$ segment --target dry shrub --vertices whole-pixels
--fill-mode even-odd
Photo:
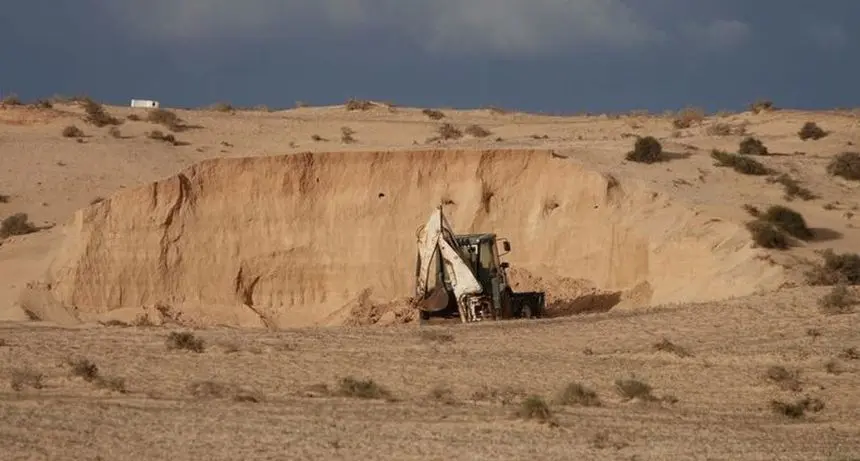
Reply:
[[[348,127],[341,127],[341,140],[343,144],[348,144],[356,142],[355,138],[353,136],[355,133],[355,131]]]
[[[221,112],[230,113],[235,112],[235,108],[229,103],[225,102],[217,102],[209,106],[209,109],[214,111]]]
[[[793,403],[789,403],[776,400],[771,401],[771,407],[774,412],[794,419],[803,417],[806,411],[818,412],[824,409],[824,404],[821,400],[807,397],[799,400]]]
[[[347,111],[352,111],[359,110],[364,111],[368,110],[372,108],[374,104],[367,100],[361,100],[350,98],[345,105]]]
[[[750,109],[753,113],[758,114],[762,112],[768,112],[776,109],[775,108],[773,102],[769,100],[761,99],[750,104]]]
[[[0,239],[6,238],[12,236],[25,235],[39,231],[37,227],[29,221],[27,213],[19,212],[5,218],[0,224]]]
[[[195,398],[202,399],[229,399],[238,402],[249,402],[256,403],[263,400],[263,396],[258,392],[230,384],[226,384],[212,381],[193,381],[188,386],[188,390]]]
[[[738,153],[742,155],[768,155],[769,153],[767,147],[758,139],[751,136],[747,137],[739,143],[739,148]]]
[[[99,370],[96,364],[87,359],[78,359],[69,361],[69,365],[71,366],[71,374],[82,378],[86,381],[91,382],[98,378],[99,374]]]
[[[843,350],[839,355],[840,358],[847,360],[860,360],[860,352],[855,347],[851,347]]]
[[[463,137],[463,132],[451,124],[449,123],[445,123],[440,125],[437,131],[439,135],[438,138],[445,140],[452,140],[459,139]]]
[[[771,173],[771,170],[755,159],[741,155],[730,153],[716,149],[712,149],[711,156],[716,162],[715,166],[722,167],[730,167],[735,171],[742,174],[751,175],[763,176]]]
[[[818,197],[808,189],[800,185],[799,181],[792,178],[786,174],[782,174],[774,178],[769,178],[767,182],[774,183],[778,183],[783,185],[786,200],[790,201],[797,197],[809,201]]]
[[[205,349],[204,342],[201,338],[197,338],[192,332],[171,332],[168,336],[166,342],[167,348],[170,350],[186,350],[201,354]]]
[[[673,120],[673,126],[678,129],[684,129],[689,128],[694,124],[701,123],[705,117],[705,111],[699,108],[689,107],[681,110]]]
[[[325,141],[325,139],[319,135],[317,134],[315,134],[311,136],[311,139],[316,142],[321,142]]]
[[[476,124],[473,124],[466,127],[464,131],[467,134],[474,137],[483,138],[488,136],[492,134],[490,131]]]
[[[450,387],[440,385],[435,387],[431,389],[430,393],[430,397],[437,401],[448,405],[452,405],[456,403],[456,398],[452,389],[448,388]]]
[[[146,121],[162,125],[174,132],[180,132],[186,130],[187,126],[182,119],[173,112],[168,110],[158,108],[148,111]]]
[[[652,392],[651,386],[637,379],[620,379],[615,381],[616,390],[626,399],[638,399],[648,401],[657,399]]]
[[[809,121],[805,123],[799,131],[798,136],[800,139],[805,141],[810,139],[814,140],[818,140],[827,136],[829,134],[821,128],[814,122]]]
[[[0,203],[8,203],[10,199],[10,195],[0,194]]]
[[[762,215],[762,219],[771,223],[790,235],[798,239],[807,240],[813,237],[814,235],[807,225],[803,216],[799,213],[787,207],[780,205],[775,205],[768,208],[768,210]]]
[[[40,109],[53,109],[53,105],[49,100],[45,100],[41,99],[39,100],[38,100],[33,103],[33,107]]]
[[[543,423],[548,423],[553,421],[553,414],[545,400],[541,397],[537,395],[532,395],[524,399],[519,408],[517,414],[520,418],[530,420],[536,420]]]
[[[22,105],[20,98],[15,94],[13,93],[6,96],[0,101],[0,105],[5,106],[18,106]]]
[[[123,123],[121,120],[108,114],[102,105],[86,97],[82,102],[86,115],[84,118],[85,121],[97,127],[101,127],[111,125],[119,125]]]
[[[754,217],[759,217],[760,215],[760,210],[756,207],[752,205],[748,204],[743,204],[743,209],[749,214]]]
[[[832,288],[830,292],[821,298],[818,303],[820,308],[825,314],[834,315],[851,313],[856,305],[860,304],[860,298],[849,291],[846,285],[841,284]]]
[[[673,343],[666,338],[663,338],[661,341],[654,344],[653,348],[658,351],[667,352],[676,355],[680,357],[691,357],[692,355],[689,351],[684,348]]]
[[[74,125],[70,125],[65,127],[62,131],[62,136],[68,138],[81,138],[84,136],[84,132],[81,129]]]
[[[176,146],[183,145],[184,143],[177,140],[173,134],[165,134],[159,130],[154,130],[151,132],[147,133],[147,138],[160,141]]]
[[[662,157],[662,146],[658,140],[651,136],[645,136],[637,139],[634,145],[634,148],[626,154],[626,160],[641,163],[651,164],[660,161]]]
[[[343,396],[365,399],[391,399],[391,394],[388,390],[371,380],[361,380],[351,377],[346,377],[339,380],[338,393]]]
[[[786,234],[802,240],[808,240],[814,235],[807,225],[802,215],[791,209],[780,205],[775,205],[770,207],[754,221],[747,223],[747,228],[750,232],[754,242],[759,246],[764,248],[784,250],[788,248],[789,242]]]
[[[454,336],[448,333],[444,333],[439,331],[427,330],[422,330],[419,334],[422,339],[427,341],[445,343],[454,341]]]
[[[444,113],[438,110],[432,109],[424,109],[423,108],[422,113],[432,120],[437,120],[441,119],[445,117]]]
[[[596,392],[593,390],[579,383],[574,382],[567,385],[556,397],[555,402],[560,405],[574,405],[594,407],[601,406],[602,404]]]
[[[860,153],[854,152],[843,152],[833,158],[826,168],[827,173],[833,176],[839,176],[848,180],[860,181]]]
[[[778,385],[781,389],[789,391],[798,392],[802,390],[802,386],[799,377],[799,372],[795,371],[790,371],[781,366],[772,366],[768,368],[765,376],[770,381]]]
[[[721,122],[709,126],[705,129],[707,134],[713,136],[731,136],[729,135],[740,136],[746,134],[746,127],[742,125],[732,125],[728,123]]]
[[[43,386],[44,375],[36,370],[26,367],[28,368],[15,368],[11,370],[11,388],[16,391],[24,390],[24,387],[29,387],[35,389],[41,389]]]
[[[812,285],[825,286],[830,286],[842,284],[851,285],[860,285],[860,254],[854,253],[849,253],[837,254],[831,248],[818,253],[823,257],[823,264],[806,273],[808,283]]]
[[[129,114],[127,117],[128,120],[135,121],[141,121],[141,117],[139,115],[135,114]]]
[[[751,235],[753,242],[758,246],[763,248],[784,250],[788,248],[788,240],[784,234],[772,224],[761,220],[757,220],[745,224]]]

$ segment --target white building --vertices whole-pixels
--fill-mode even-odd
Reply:
[[[159,105],[159,101],[135,99],[131,99],[131,107],[154,108],[158,108],[160,104]]]

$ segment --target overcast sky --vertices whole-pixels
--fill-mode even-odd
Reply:
[[[15,93],[27,100],[59,94],[87,94],[102,101],[126,105],[131,98],[157,99],[167,106],[199,106],[222,100],[238,105],[293,106],[297,100],[315,104],[338,104],[350,97],[390,101],[400,105],[470,107],[491,105],[544,112],[614,111],[636,109],[664,110],[696,105],[712,111],[741,109],[756,98],[771,98],[779,107],[818,108],[860,106],[860,41],[855,25],[860,17],[859,0],[508,0],[3,0],[0,10],[0,93]]]

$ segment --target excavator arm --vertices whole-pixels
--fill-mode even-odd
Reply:
[[[452,230],[444,215],[441,206],[430,216],[427,223],[418,230],[418,254],[415,297],[418,310],[433,312],[444,309],[449,303],[449,294],[442,277],[436,277],[440,257],[444,278],[449,281],[459,309],[462,322],[466,322],[466,296],[482,293],[482,287],[469,266],[458,251]]]

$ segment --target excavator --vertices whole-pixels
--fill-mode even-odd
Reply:
[[[417,256],[413,305],[419,312],[419,324],[425,324],[435,318],[448,319],[458,319],[463,323],[520,318],[538,318],[543,315],[545,306],[545,294],[541,292],[514,292],[508,282],[507,270],[509,262],[500,262],[499,257],[511,252],[509,240],[497,238],[496,233],[454,234],[440,204],[425,224],[419,227],[416,233],[418,250]],[[500,254],[497,244],[501,242],[504,253]]]

